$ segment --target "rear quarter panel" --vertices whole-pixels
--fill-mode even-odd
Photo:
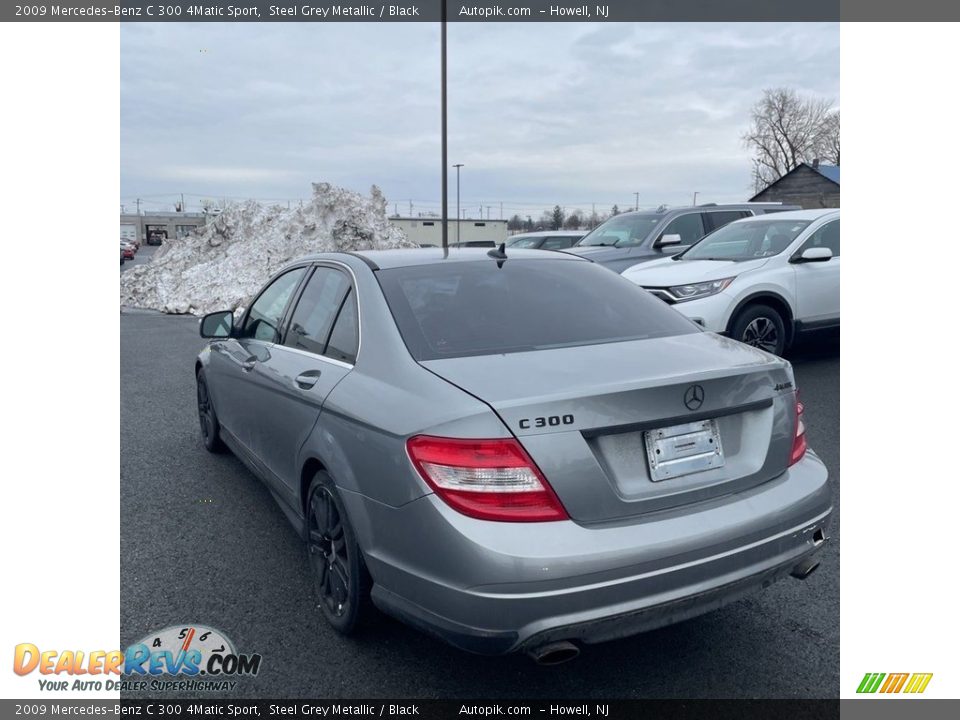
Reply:
[[[414,361],[403,342],[373,272],[359,260],[350,263],[357,281],[360,316],[360,349],[355,367],[328,395],[313,430],[300,450],[298,461],[300,469],[312,458],[320,461],[341,489],[364,495],[378,502],[395,507],[432,492],[416,472],[406,454],[406,438],[416,434],[430,434],[457,437],[509,437],[509,432],[487,405],[432,374]]]

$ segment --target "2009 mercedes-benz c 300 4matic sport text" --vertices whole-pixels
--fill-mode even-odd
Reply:
[[[204,444],[212,451],[227,445],[265,482],[306,542],[320,606],[333,627],[349,633],[361,617],[368,594],[379,609],[461,648],[482,653],[529,652],[546,663],[575,656],[578,644],[603,641],[679,621],[728,603],[789,573],[802,578],[814,570],[832,509],[825,466],[807,446],[790,363],[756,348],[704,331],[649,293],[589,260],[554,252],[420,249],[315,255],[295,262],[273,277],[236,322],[229,311],[203,317],[200,334],[212,340],[196,361],[197,395]]]

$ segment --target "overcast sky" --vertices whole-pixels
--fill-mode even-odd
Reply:
[[[499,212],[537,215],[553,203],[588,211],[632,206],[638,191],[640,206],[689,203],[695,190],[700,202],[744,201],[750,194],[749,152],[739,142],[752,106],[764,88],[786,86],[839,101],[839,26],[835,24],[699,24],[451,23],[448,30],[450,163],[463,163],[461,203],[475,217],[481,204]],[[439,27],[428,23],[177,24],[124,22],[121,27],[121,201],[130,212],[139,196],[145,209],[166,209],[182,191],[192,211],[204,197],[291,200],[308,197],[311,181],[326,181],[364,192],[376,183],[402,214],[440,209]],[[450,174],[451,215],[455,214],[455,173]]]

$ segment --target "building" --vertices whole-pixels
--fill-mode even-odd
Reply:
[[[160,234],[162,239],[173,238],[181,238],[195,231],[206,223],[207,216],[203,213],[145,213],[140,215],[134,214],[121,214],[120,218],[121,232],[121,237],[134,232],[142,244],[146,242],[151,232]]]
[[[507,220],[473,219],[460,219],[448,219],[448,242],[451,246],[458,241],[458,225],[459,225],[459,242],[492,241],[497,244],[507,241]],[[442,246],[442,220],[437,217],[389,217],[390,222],[405,233],[408,239],[419,245]]]
[[[799,205],[805,209],[840,208],[840,167],[835,165],[824,165],[815,160],[811,164],[803,163],[792,170],[752,197],[751,201],[761,202],[774,201]]]

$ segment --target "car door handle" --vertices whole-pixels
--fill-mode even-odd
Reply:
[[[241,370],[244,372],[250,372],[254,368],[257,363],[257,357],[252,357],[240,363]]]
[[[320,370],[311,370],[300,374],[294,380],[295,384],[301,389],[308,390],[314,387],[320,378],[321,372]]]

